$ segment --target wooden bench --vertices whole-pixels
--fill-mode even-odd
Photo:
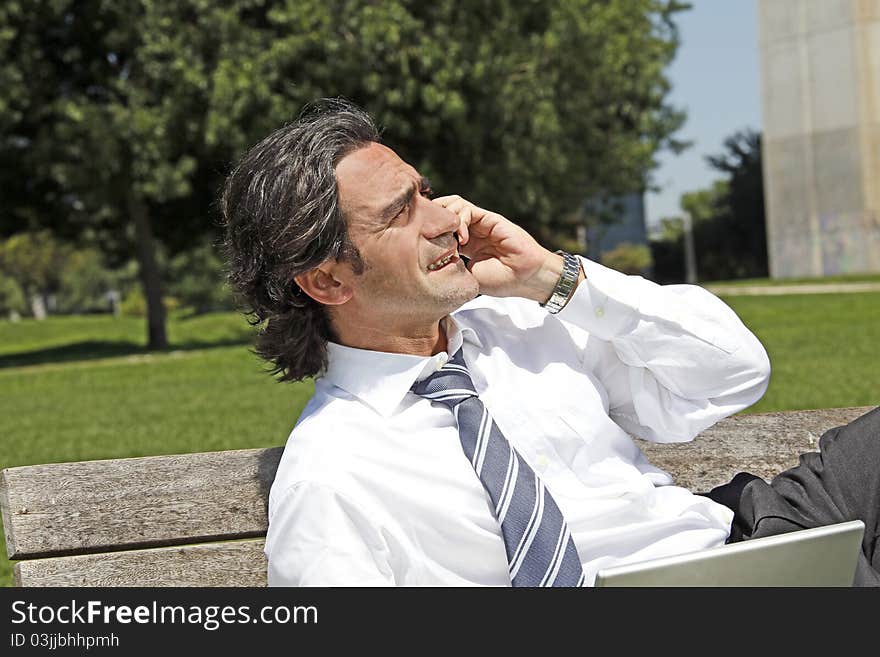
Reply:
[[[266,586],[266,564],[262,550],[267,526],[267,498],[282,451],[281,447],[15,467],[0,472],[0,502],[8,556],[15,561],[15,584],[21,586]],[[674,474],[678,484],[700,492],[727,481],[737,472],[745,469],[768,479],[783,469],[796,465],[799,453],[816,450],[816,441],[826,429],[844,424],[872,409],[863,407],[733,416],[705,431],[692,443],[673,445],[640,444],[652,462]]]

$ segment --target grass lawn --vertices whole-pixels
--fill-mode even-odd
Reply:
[[[172,347],[168,352],[149,354],[144,351],[144,320],[97,316],[0,323],[0,468],[29,464],[282,445],[312,391],[311,384],[278,385],[264,371],[264,366],[249,351],[252,331],[240,316],[230,313],[189,318],[175,317],[168,323]],[[773,376],[767,395],[747,412],[880,404],[880,373],[875,345],[880,344],[880,293],[759,297],[730,297],[725,299],[765,344],[773,364]],[[11,566],[0,549],[0,585],[11,584]]]
[[[173,320],[168,324],[172,348],[168,353],[145,354],[144,320],[103,317],[51,318],[45,321],[0,322],[0,468],[17,465],[282,445],[313,389],[311,383],[280,385],[264,372],[263,364],[248,351],[252,334],[245,320],[232,313]],[[11,570],[3,548],[0,552],[0,585],[11,585]]]
[[[759,286],[774,287],[796,285],[813,285],[847,283],[875,283],[880,282],[880,273],[854,273],[852,274],[840,274],[831,276],[778,279],[763,278],[710,281],[700,281],[700,284],[713,287],[718,286],[752,287]]]
[[[723,297],[762,342],[770,357],[772,368],[771,382],[766,395],[746,412],[750,412],[873,405],[880,405],[880,357],[877,352],[880,341],[880,292],[867,293]]]

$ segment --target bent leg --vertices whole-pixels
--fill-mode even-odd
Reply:
[[[865,533],[855,579],[856,585],[880,586],[880,546],[877,541],[880,530],[880,406],[847,425],[828,430],[819,440],[819,451],[801,455],[799,465],[781,473],[768,484],[760,478],[753,479],[743,486],[734,522],[733,534],[740,533],[742,539],[756,538],[857,519],[865,522]]]

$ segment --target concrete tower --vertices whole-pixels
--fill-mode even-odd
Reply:
[[[763,112],[763,159],[770,269],[771,277],[820,276],[839,273],[880,271],[880,0],[758,0]]]

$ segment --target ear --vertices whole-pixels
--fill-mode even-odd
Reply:
[[[339,305],[345,303],[352,297],[353,291],[350,285],[343,282],[338,269],[342,265],[331,260],[323,263],[317,267],[294,277],[297,285],[309,296],[319,303],[326,305]]]

